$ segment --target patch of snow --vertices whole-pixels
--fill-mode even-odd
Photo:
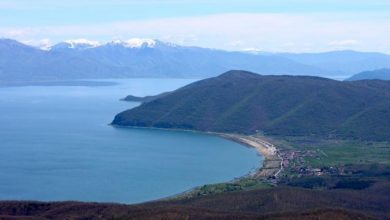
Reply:
[[[96,41],[89,40],[85,39],[74,39],[70,40],[67,40],[64,42],[70,45],[69,48],[78,48],[76,47],[90,48],[97,47],[101,45],[100,42]]]
[[[241,51],[245,53],[256,54],[260,54],[262,51],[260,49],[256,48],[246,48]]]
[[[150,39],[132,38],[133,39],[125,40],[126,41],[116,40],[112,41],[111,44],[117,45],[121,45],[125,47],[132,48],[139,48],[143,47],[154,48],[156,45],[156,40]]]
[[[41,39],[39,42],[39,47],[41,50],[45,50],[46,51],[50,50],[52,46],[52,42],[48,39]]]

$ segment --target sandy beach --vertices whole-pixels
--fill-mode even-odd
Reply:
[[[272,144],[258,137],[245,135],[233,134],[219,133],[221,134],[217,134],[222,137],[236,142],[247,146],[255,148],[260,154],[264,156],[263,165],[259,169],[254,175],[255,177],[262,178],[267,178],[273,179],[277,178],[282,169],[282,158],[279,154],[277,148]]]

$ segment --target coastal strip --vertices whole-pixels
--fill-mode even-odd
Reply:
[[[234,179],[230,181],[214,184],[207,184],[202,186],[198,186],[176,194],[154,200],[155,201],[167,201],[178,200],[186,198],[194,198],[200,196],[216,194],[227,192],[245,190],[247,189],[266,188],[272,185],[276,186],[278,181],[278,176],[283,169],[283,159],[275,145],[264,140],[266,138],[256,135],[250,135],[214,132],[209,132],[185,129],[160,128],[154,127],[124,126],[110,124],[111,126],[119,128],[125,128],[148,129],[156,130],[175,131],[187,132],[203,134],[220,137],[230,141],[233,141],[243,146],[255,149],[258,153],[264,157],[264,159],[255,172],[251,172],[243,176]]]
[[[253,176],[257,178],[272,179],[276,180],[283,168],[283,160],[276,147],[272,144],[256,136],[252,136],[236,134],[218,133],[218,136],[244,145],[250,147],[255,148],[258,152],[264,156],[263,166],[259,168],[259,170]]]
[[[278,150],[274,145],[266,141],[261,137],[257,136],[226,133],[206,132],[208,134],[221,137],[247,147],[253,148],[260,154],[264,156],[263,164],[255,172],[227,182],[216,184],[211,184],[193,188],[181,193],[161,199],[159,201],[170,200],[176,200],[186,198],[192,198],[200,196],[216,194],[233,191],[238,191],[248,189],[253,189],[253,187],[258,187],[263,188],[272,185],[277,185],[277,178],[283,168],[283,159]]]

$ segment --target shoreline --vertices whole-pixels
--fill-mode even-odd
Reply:
[[[272,179],[276,179],[283,168],[282,164],[283,160],[279,153],[277,148],[272,144],[258,137],[250,135],[231,134],[227,133],[215,133],[221,137],[238,143],[255,149],[259,153],[264,156],[264,160],[262,165],[252,177],[259,178]]]
[[[206,132],[196,131],[192,131],[197,133],[201,133],[216,136],[231,141],[235,142],[245,147],[253,148],[260,154],[264,157],[261,167],[257,168],[255,172],[249,172],[242,176],[233,179],[229,181],[212,184],[205,184],[204,186],[211,185],[228,184],[232,184],[250,179],[255,179],[271,185],[276,186],[277,182],[278,175],[283,169],[283,159],[274,145],[264,140],[260,137],[258,137],[251,135],[244,135],[228,133]],[[198,186],[180,193],[163,198],[155,200],[156,201],[167,201],[194,197],[194,195],[199,193],[199,191],[203,186]],[[193,130],[182,130],[185,131],[191,131]],[[168,128],[163,130],[169,130]]]
[[[278,176],[283,169],[283,160],[278,150],[275,145],[264,140],[261,137],[253,135],[249,135],[229,133],[201,131],[196,130],[184,129],[166,128],[150,127],[128,126],[116,125],[111,123],[108,125],[118,128],[125,128],[148,129],[158,130],[173,131],[177,131],[197,133],[202,134],[211,135],[223,138],[254,149],[260,154],[265,157],[264,158],[262,166],[257,168],[255,173],[251,175],[250,171],[247,172],[249,173],[239,177],[227,182],[230,182],[250,176],[260,179],[273,180],[271,183],[276,184],[276,180]]]
[[[173,131],[188,132],[214,136],[238,143],[243,147],[255,148],[256,152],[264,157],[261,166],[258,166],[255,171],[249,171],[245,174],[227,181],[221,182],[216,184],[232,183],[249,178],[253,178],[259,180],[265,180],[273,185],[276,185],[276,179],[278,175],[282,170],[282,161],[276,147],[272,144],[262,139],[253,135],[248,135],[228,133],[208,132],[195,130],[173,129],[150,127],[122,126],[112,124],[108,124],[115,128],[124,128],[147,129]],[[86,203],[90,202],[103,204],[106,203],[122,205],[137,205],[146,203],[180,199],[191,194],[202,186],[196,186],[181,192],[160,198],[153,199],[141,202],[131,203],[109,202],[80,201],[75,202]],[[55,201],[10,200],[6,200],[11,202],[16,201],[31,202],[53,202],[55,203],[68,202],[59,200]],[[205,185],[212,184],[214,183],[206,183]],[[5,200],[0,200],[4,202]]]

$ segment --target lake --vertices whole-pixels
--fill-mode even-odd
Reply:
[[[93,83],[59,83],[30,86],[0,87],[0,200],[29,200],[52,201],[72,200],[85,201],[131,203],[135,203],[167,197],[204,184],[228,181],[247,174],[260,166],[263,157],[258,155],[255,150],[218,137],[193,132],[127,128],[116,128],[109,125],[115,114],[138,105],[140,103],[118,101],[129,94],[142,96],[151,95],[173,90],[194,81],[190,79],[124,79],[122,80],[100,80]],[[98,83],[105,81],[110,83]]]

